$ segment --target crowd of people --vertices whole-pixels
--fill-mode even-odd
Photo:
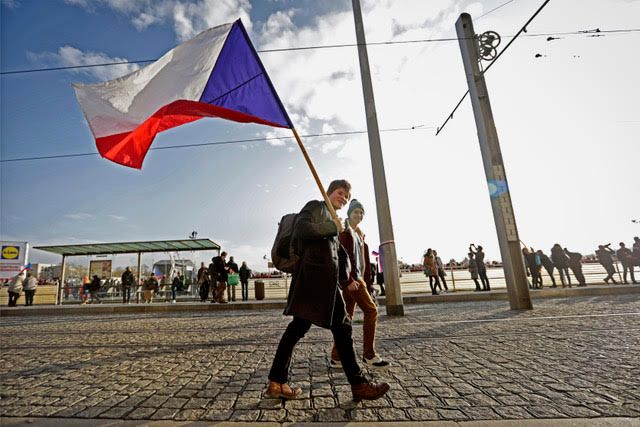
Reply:
[[[530,279],[529,285],[530,289],[543,289],[543,279],[542,270],[545,270],[551,281],[551,288],[558,287],[554,273],[557,270],[562,288],[572,287],[572,279],[570,273],[574,275],[574,282],[579,287],[587,286],[585,276],[583,272],[583,255],[578,252],[573,252],[557,243],[550,249],[550,255],[545,254],[541,249],[536,250],[530,247],[523,247],[522,252],[527,274]],[[624,242],[619,242],[619,248],[615,251],[611,248],[611,244],[599,245],[595,252],[596,260],[605,268],[606,276],[602,279],[606,283],[618,284],[615,277],[617,271],[623,284],[633,283],[638,285],[635,275],[634,268],[640,265],[640,237],[634,237],[634,242],[631,249],[627,248]],[[433,295],[437,295],[441,292],[448,292],[445,267],[436,250],[429,248],[424,253],[422,259],[422,266],[425,276],[429,278],[429,286]],[[470,244],[468,255],[468,270],[475,285],[475,291],[487,291],[491,290],[486,268],[485,255],[481,245]],[[616,260],[622,267],[622,273],[618,272]]]
[[[244,260],[239,268],[232,255],[229,257],[229,261],[226,260],[227,252],[223,251],[219,256],[213,257],[208,268],[203,261],[197,273],[197,282],[199,294],[201,302],[207,301],[210,295],[210,302],[224,304],[230,301],[236,301],[236,286],[241,285],[241,297],[242,301],[248,301],[248,283],[252,273]]]

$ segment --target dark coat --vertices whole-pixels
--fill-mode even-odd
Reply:
[[[239,274],[239,279],[243,282],[247,282],[249,279],[251,275],[251,270],[247,267],[243,265],[243,266],[240,267]]]
[[[135,279],[131,271],[125,270],[121,277],[121,280],[123,288],[127,289],[131,287],[134,283]]]
[[[558,268],[569,268],[569,259],[562,248],[558,246],[554,246],[551,250],[551,258],[554,264]]]
[[[346,313],[341,291],[341,287],[346,285],[350,268],[347,254],[340,244],[336,225],[332,221],[326,205],[319,201],[309,201],[300,212],[295,223],[293,235],[294,249],[300,257],[300,261],[292,275],[291,285],[284,314],[301,318],[310,321],[319,326],[329,328],[333,324],[350,321]]]
[[[225,282],[228,280],[228,276],[227,265],[220,255],[212,259],[212,264],[215,275],[215,280],[219,282]]]

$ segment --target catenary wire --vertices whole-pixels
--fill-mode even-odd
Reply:
[[[294,136],[283,136],[281,137],[257,138],[200,143],[173,145],[167,146],[151,147],[148,151],[156,150],[160,150],[186,148],[244,143],[258,142],[278,140],[294,139]],[[99,153],[93,152],[75,153],[43,156],[6,159],[0,159],[0,163],[53,159],[92,156],[99,155]],[[368,131],[344,131],[340,132],[325,133],[300,135],[301,138],[309,138],[366,134]],[[419,130],[436,129],[434,127],[419,125],[409,127],[384,129],[379,131],[382,133]]]
[[[508,1],[492,9],[475,19],[476,21],[481,19],[503,7],[511,3],[516,0],[508,0]]]
[[[44,68],[5,71],[1,71],[0,75],[10,75],[40,72],[79,69],[118,65],[150,63],[158,59],[152,59],[124,61],[106,63]],[[257,50],[260,53],[268,53],[292,51],[327,49],[353,47],[357,47],[358,43],[348,43],[346,44],[322,45]],[[379,46],[405,44],[412,44],[438,42],[446,42],[459,41],[460,39],[456,37],[451,37],[447,38],[437,38],[394,41],[370,42],[365,46]],[[522,35],[522,37],[566,36],[569,35],[588,36],[597,31],[591,30],[582,30],[578,31],[536,33]],[[619,34],[640,32],[640,28],[626,29],[598,30],[597,34]],[[506,35],[501,38],[515,38],[517,35]]]
[[[495,63],[517,38],[521,33],[526,32],[527,27],[551,0],[545,0],[543,3],[536,11],[527,21],[516,34],[509,42],[481,73],[483,76],[491,67]],[[442,125],[437,128],[436,135],[437,136],[451,119],[452,119],[454,114],[468,94],[469,90],[467,90],[460,100],[449,115],[447,117]]]

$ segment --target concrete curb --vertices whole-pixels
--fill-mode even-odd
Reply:
[[[129,313],[146,313],[224,311],[251,310],[283,310],[287,301],[281,300],[267,300],[248,302],[235,302],[226,304],[196,303],[189,302],[174,304],[165,303],[124,305],[120,304],[75,305],[18,307],[12,308],[4,307],[0,308],[0,317],[29,316],[86,315]],[[623,294],[640,295],[640,285],[616,285],[600,286],[596,285],[580,288],[545,288],[541,290],[530,290],[532,299],[547,298],[558,298],[617,295]],[[436,303],[508,300],[508,295],[505,289],[486,292],[456,292],[438,295],[422,294],[410,294],[403,297],[404,304],[421,304]],[[385,306],[385,297],[379,297],[378,302],[381,307]]]
[[[0,424],[7,427],[15,427],[38,426],[51,427],[63,425],[70,427],[82,427],[86,426],[95,427],[139,427],[143,426],[156,427],[171,427],[184,426],[195,427],[215,425],[221,427],[234,427],[256,425],[271,427],[307,425],[312,426],[343,426],[347,427],[396,426],[414,427],[431,426],[441,426],[490,427],[494,426],[507,427],[519,427],[523,426],[540,427],[574,427],[578,426],[629,427],[640,425],[640,419],[624,417],[606,418],[578,418],[499,420],[473,421],[448,421],[442,420],[438,421],[384,422],[347,422],[341,423],[329,422],[325,423],[313,422],[309,423],[241,422],[169,421],[98,419],[54,418],[37,418],[31,417],[21,418],[1,417]]]

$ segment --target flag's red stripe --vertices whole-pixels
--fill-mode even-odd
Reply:
[[[98,150],[103,157],[125,166],[141,169],[145,157],[157,133],[184,124],[206,117],[217,117],[238,122],[247,123],[251,122],[276,127],[284,127],[278,124],[261,119],[255,116],[213,105],[193,101],[177,100],[163,107],[137,127],[133,131],[96,138],[96,143]]]

